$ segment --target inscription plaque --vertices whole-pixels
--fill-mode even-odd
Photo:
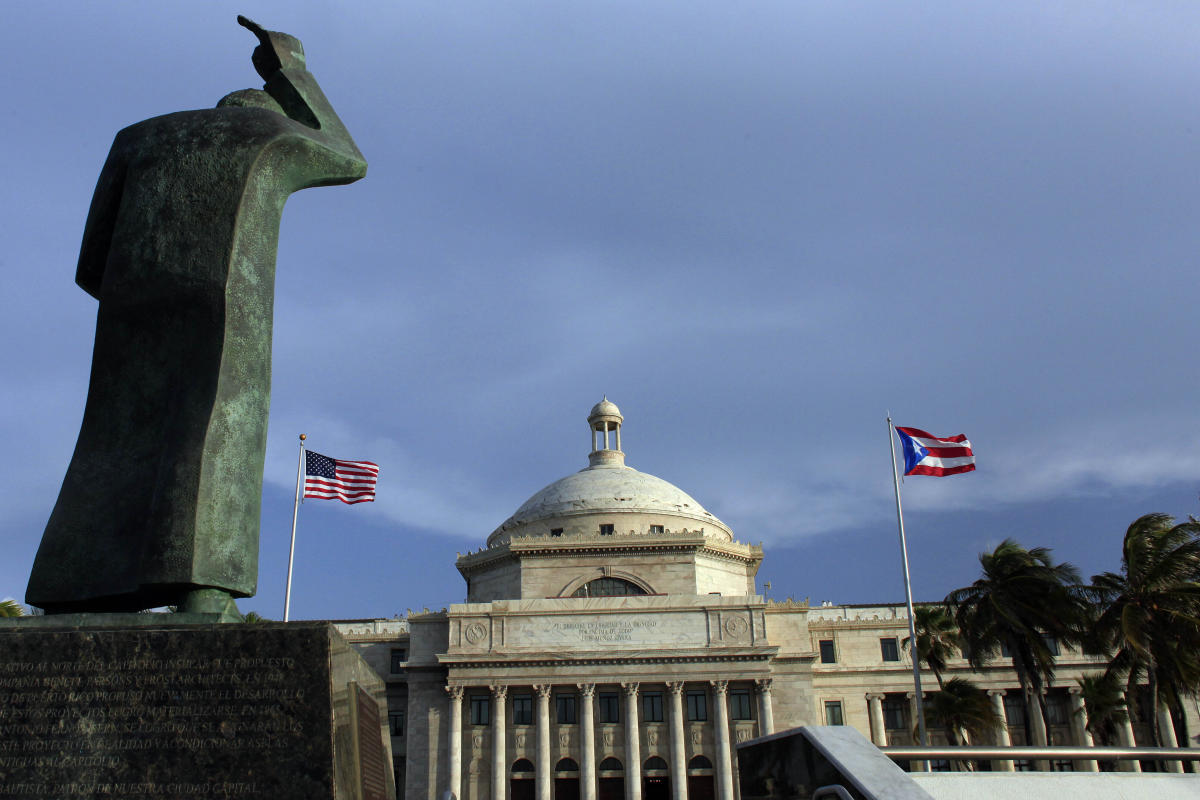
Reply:
[[[334,706],[334,686],[342,696],[348,679],[383,686],[365,663],[354,670],[353,659],[363,662],[327,624],[208,625],[125,628],[15,629],[0,631],[0,800],[82,797],[257,797],[328,798],[353,796],[338,776],[337,727],[349,724],[348,715]],[[334,661],[356,673],[346,678],[332,673]],[[377,707],[375,740],[383,741]]]
[[[571,614],[537,618],[515,617],[507,619],[508,643],[513,648],[571,645],[587,645],[606,647],[615,645],[646,646],[666,645],[679,646],[703,646],[707,641],[704,617],[700,614],[644,615],[618,614],[609,615],[583,614]]]

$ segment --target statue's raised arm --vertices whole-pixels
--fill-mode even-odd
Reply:
[[[237,615],[231,599],[256,591],[259,522],[269,400],[274,274],[279,224],[287,196],[302,188],[351,183],[366,175],[366,161],[308,69],[299,39],[238,19],[260,39],[251,59],[266,86],[227,94],[215,108],[172,113],[138,122],[117,134],[97,184],[82,243],[76,281],[99,301],[91,381],[77,445],[37,554],[26,601],[49,612],[132,611],[166,604],[221,617]]]

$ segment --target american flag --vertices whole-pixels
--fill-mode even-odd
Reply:
[[[374,501],[375,489],[379,468],[377,464],[367,461],[344,461],[331,458],[307,449],[305,453],[306,462],[304,498],[337,499],[349,504]]]

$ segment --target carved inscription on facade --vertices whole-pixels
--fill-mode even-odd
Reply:
[[[538,647],[572,645],[618,646],[623,645],[658,645],[666,643],[682,645],[701,645],[705,643],[703,617],[631,615],[562,615],[536,618],[518,617],[509,618],[507,624],[509,644],[514,647]]]

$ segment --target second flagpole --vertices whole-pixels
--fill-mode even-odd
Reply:
[[[920,662],[917,643],[906,539],[902,511],[899,476],[894,447],[894,428],[889,412],[887,416],[888,435],[893,471],[895,495],[902,558],[903,574],[908,618],[909,638],[911,654],[920,746],[927,746],[927,740],[920,672]]]
[[[292,579],[294,553],[299,504],[301,500],[302,486],[305,469],[305,446],[306,434],[299,434],[300,445],[295,498],[291,535],[285,593],[285,602],[283,620],[285,622],[289,621],[290,607],[290,595]]]

